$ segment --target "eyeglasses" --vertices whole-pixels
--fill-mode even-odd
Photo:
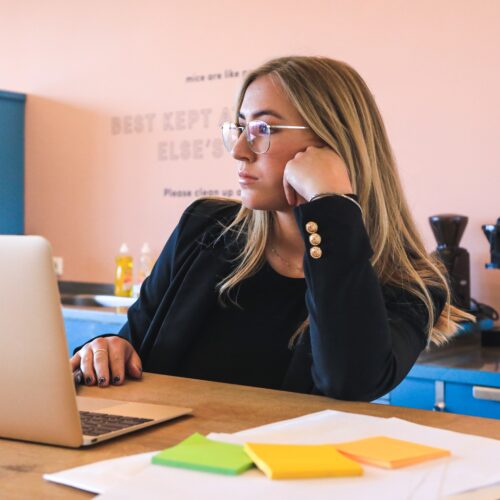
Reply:
[[[246,131],[246,139],[249,146],[252,151],[257,154],[261,154],[265,153],[269,150],[272,130],[277,129],[294,129],[301,130],[310,128],[305,126],[279,125],[270,125],[263,121],[257,120],[249,122],[244,126],[229,122],[225,122],[221,125],[222,137],[226,150],[231,153],[242,132]]]

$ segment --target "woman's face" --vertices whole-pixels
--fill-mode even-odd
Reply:
[[[250,148],[247,142],[245,133],[241,134],[233,149],[232,154],[238,162],[238,173],[243,205],[248,208],[262,210],[289,210],[283,187],[283,175],[286,164],[299,152],[304,150],[311,145],[321,145],[319,140],[310,129],[272,129],[270,146],[268,152],[261,154],[256,154]],[[268,76],[262,76],[250,84],[245,93],[239,116],[239,124],[245,126],[250,120],[261,120],[271,125],[307,125],[278,85]]]

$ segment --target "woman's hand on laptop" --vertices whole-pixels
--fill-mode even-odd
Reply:
[[[142,364],[139,355],[128,341],[118,336],[111,336],[98,338],[84,345],[70,360],[71,366],[76,380],[80,379],[81,382],[87,385],[93,385],[97,383],[100,387],[104,387],[110,384],[121,385],[125,379],[125,374],[135,378],[141,378],[142,374]]]

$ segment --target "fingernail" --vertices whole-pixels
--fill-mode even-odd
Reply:
[[[113,379],[113,383],[116,384],[120,382],[120,378],[119,376],[115,376]]]
[[[101,377],[100,379],[99,377],[98,384],[101,386],[105,384],[106,380],[104,377]]]
[[[85,382],[88,386],[89,385],[92,383],[92,379],[89,377],[88,376],[85,380]]]
[[[82,380],[82,376],[80,372],[79,374],[77,374],[75,378],[76,384],[80,384]]]

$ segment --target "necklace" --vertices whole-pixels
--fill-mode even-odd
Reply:
[[[272,253],[290,269],[303,273],[303,266],[297,266],[291,263],[286,259],[281,256],[275,248],[276,247],[272,246],[270,248]]]

